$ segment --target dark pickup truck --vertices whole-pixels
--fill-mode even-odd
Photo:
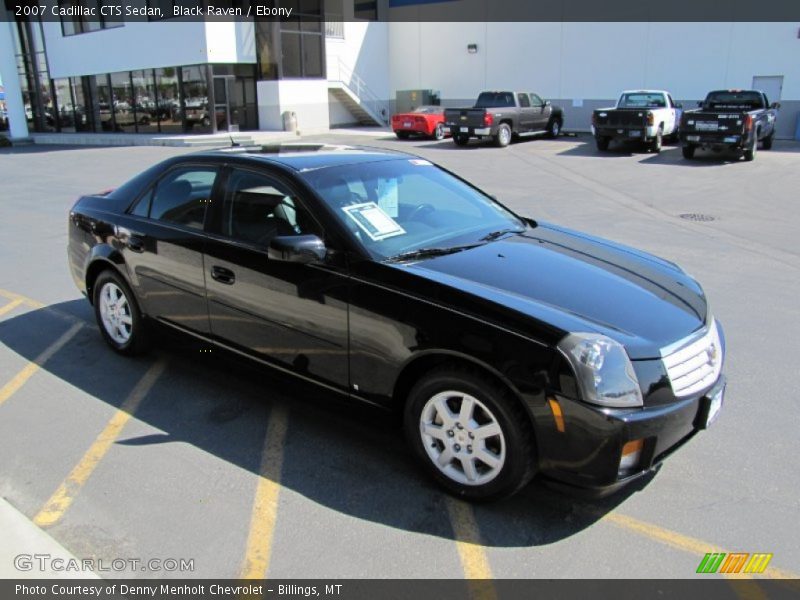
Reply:
[[[451,108],[444,111],[445,126],[449,128],[456,145],[466,145],[472,136],[480,139],[491,138],[497,146],[503,147],[509,144],[513,136],[530,136],[546,134],[554,138],[560,134],[564,121],[563,110],[532,92],[486,91],[480,93],[474,107],[470,108]]]
[[[698,109],[688,111],[683,114],[680,129],[683,156],[687,159],[693,159],[697,148],[710,149],[718,153],[726,149],[741,153],[746,161],[751,161],[755,158],[759,140],[765,150],[771,149],[775,134],[778,103],[770,104],[765,93],[755,90],[718,90],[709,93]]]

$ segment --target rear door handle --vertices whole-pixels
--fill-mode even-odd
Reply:
[[[229,269],[223,267],[217,266],[212,266],[211,273],[212,278],[217,281],[224,284],[228,285],[232,285],[235,281],[235,276],[234,272]]]

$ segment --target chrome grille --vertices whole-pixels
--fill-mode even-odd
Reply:
[[[662,360],[666,369],[674,392],[677,397],[685,397],[705,389],[714,383],[719,377],[723,361],[723,353],[716,322],[712,320],[711,325],[698,337],[694,335],[679,343],[662,350]]]

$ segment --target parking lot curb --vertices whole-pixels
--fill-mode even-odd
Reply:
[[[68,569],[69,561],[74,560],[78,566],[81,562],[77,558],[43,530],[38,527],[4,498],[0,498],[0,529],[3,533],[3,544],[0,544],[0,578],[11,579],[34,579],[53,578],[100,579],[97,575],[90,571]],[[61,565],[65,566],[64,570],[53,570],[50,566],[55,558],[62,559]],[[47,568],[40,570],[40,562],[33,555],[47,556]]]

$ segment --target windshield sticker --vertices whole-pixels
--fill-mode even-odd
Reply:
[[[374,202],[370,202],[343,207],[342,209],[372,240],[378,241],[395,236],[404,234],[407,232]]]
[[[409,161],[412,165],[419,166],[432,166],[432,162],[422,159],[410,159]]]
[[[378,194],[378,204],[383,211],[389,216],[396,219],[399,215],[398,179],[390,178],[392,179],[379,179],[377,192]]]

